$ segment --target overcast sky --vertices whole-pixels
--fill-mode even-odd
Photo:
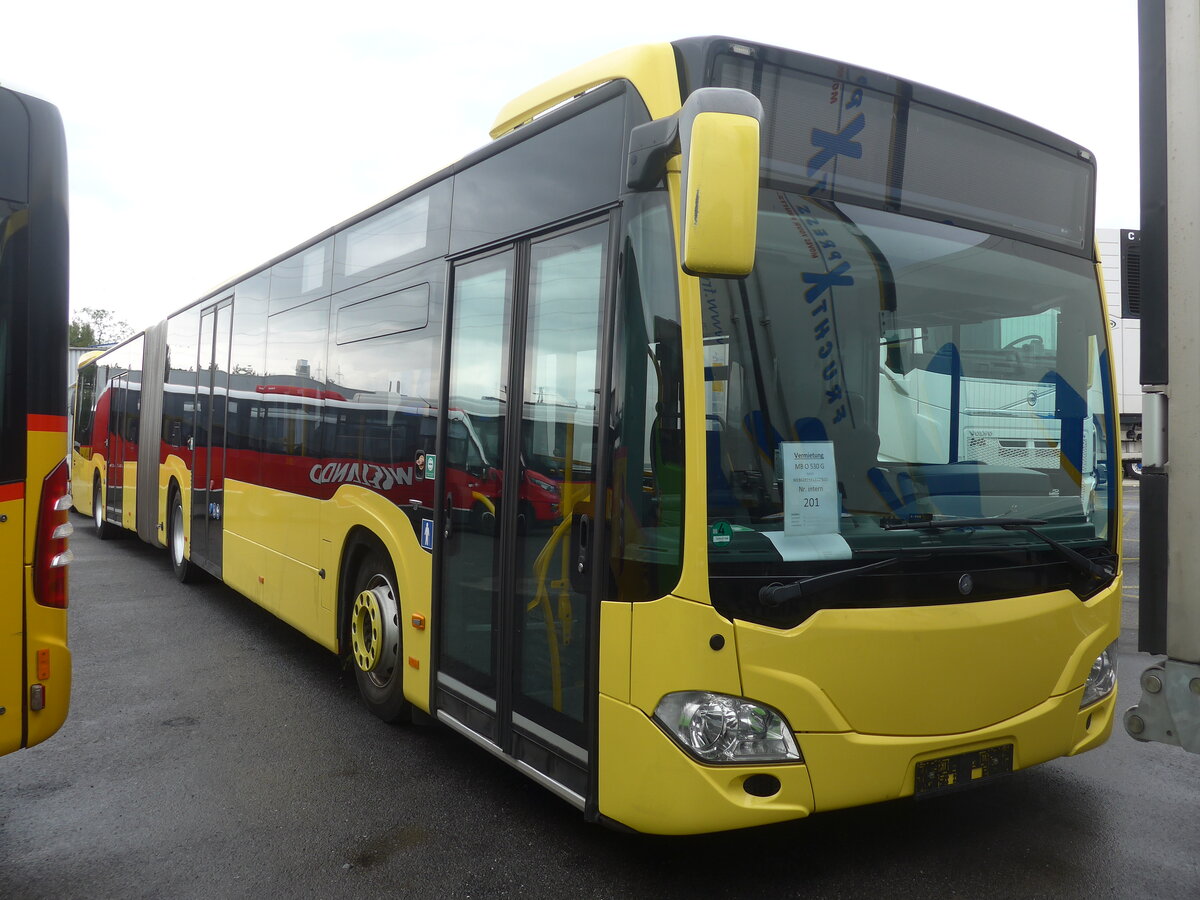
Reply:
[[[792,0],[591,2],[414,3],[409,0],[172,3],[65,1],[11,4],[3,10],[0,84],[54,101],[65,118],[71,172],[72,308],[107,307],[139,330],[215,287],[463,156],[489,140],[488,131],[502,104],[535,84],[586,60],[623,46],[703,34],[722,34],[789,47],[881,70],[976,99],[1049,128],[1093,150],[1099,165],[1098,226],[1134,227],[1138,224],[1136,0]]]

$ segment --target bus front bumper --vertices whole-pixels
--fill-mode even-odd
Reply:
[[[693,834],[757,826],[805,817],[810,813],[867,804],[915,795],[918,765],[922,763],[922,783],[931,793],[957,789],[1062,756],[1071,756],[1101,745],[1111,733],[1116,691],[1081,711],[1082,689],[1049,699],[1021,715],[976,731],[957,735],[903,736],[800,732],[795,735],[804,757],[803,764],[704,765],[691,758],[640,709],[603,695],[600,702],[599,813],[637,831],[662,834]],[[1012,764],[973,765],[980,751],[993,751]],[[779,786],[769,797],[760,794],[772,778]]]

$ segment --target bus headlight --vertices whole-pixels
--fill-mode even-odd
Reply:
[[[1115,687],[1117,678],[1116,663],[1117,642],[1113,641],[1095,660],[1085,683],[1080,708],[1085,707],[1102,699],[1110,694]]]
[[[661,699],[653,715],[659,725],[689,753],[706,763],[740,763],[802,761],[802,757],[788,724],[782,715],[769,707],[749,699],[708,692],[689,691],[668,694]]]
[[[558,485],[545,479],[528,473],[528,480],[534,486],[549,493],[556,494],[559,492]]]

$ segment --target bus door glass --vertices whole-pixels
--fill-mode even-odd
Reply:
[[[440,682],[475,710],[475,729],[494,742],[500,741],[496,726],[498,684],[496,638],[499,622],[501,563],[499,518],[503,505],[504,440],[487,441],[493,451],[485,460],[476,424],[502,439],[505,428],[515,257],[513,250],[455,267],[448,397],[443,400],[446,435],[440,469],[443,496],[438,510],[443,526],[443,539],[435,544],[441,572]]]
[[[126,447],[129,395],[128,374],[122,374],[112,379],[109,386],[110,398],[107,443],[107,462],[105,503],[107,521],[121,524],[124,504],[124,466],[128,455]]]
[[[196,401],[194,405],[193,447],[191,552],[216,567],[221,566],[222,552],[221,531],[222,525],[226,398],[228,387],[229,354],[231,330],[231,299],[226,299],[201,314],[198,356]]]
[[[476,481],[491,474],[502,484],[492,516],[473,517],[454,500],[448,510],[450,535],[441,542],[439,707],[516,758],[545,773],[581,798],[586,794],[589,696],[596,690],[589,675],[592,580],[591,551],[596,538],[594,506],[601,368],[597,364],[607,267],[608,223],[604,222],[528,243],[514,250],[456,267],[449,360],[449,406],[460,408],[478,436],[486,461],[480,466],[470,454],[441,461],[443,469],[463,465]],[[454,416],[448,421],[448,449],[453,447]]]

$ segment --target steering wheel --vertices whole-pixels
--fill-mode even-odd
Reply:
[[[1037,334],[1026,334],[1011,341],[1004,345],[1003,350],[1009,350],[1016,349],[1018,345],[1028,341],[1031,345],[1043,345],[1043,339],[1041,335]]]

